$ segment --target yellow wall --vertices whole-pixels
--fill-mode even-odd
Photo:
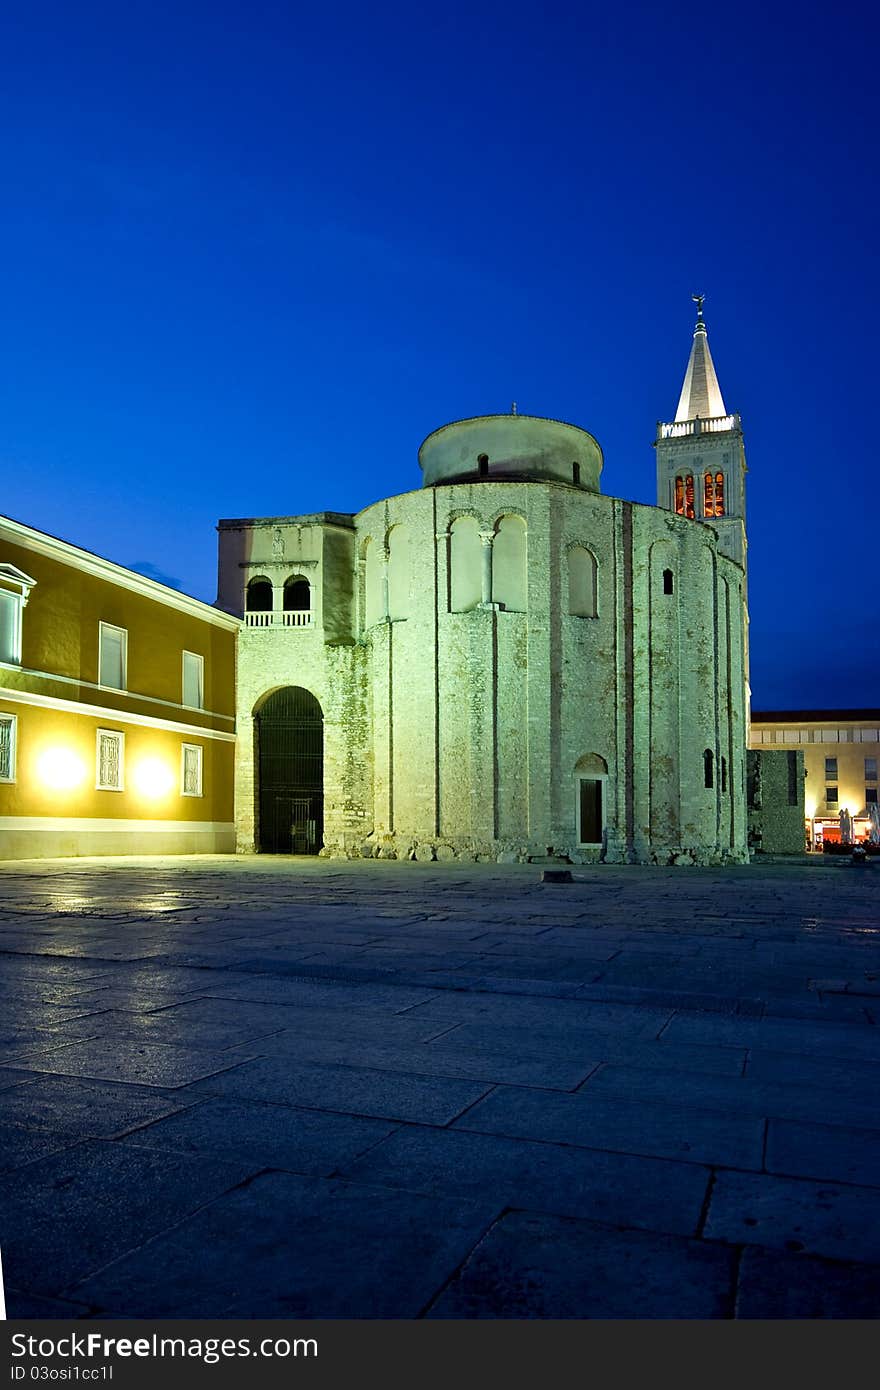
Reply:
[[[0,533],[0,561],[15,565],[37,581],[23,615],[21,675],[0,667],[0,684],[12,684],[72,698],[67,681],[30,687],[23,674],[30,669],[98,685],[98,642],[100,621],[128,630],[127,709],[137,694],[181,705],[182,698],[182,652],[186,649],[204,657],[204,709],[231,717],[235,714],[234,663],[236,632],[179,610],[174,607],[50,557],[7,541]],[[119,692],[105,690],[91,691],[85,686],[74,698],[103,705],[119,701]],[[196,711],[187,711],[195,723],[205,718]]]
[[[112,819],[146,818],[200,821],[232,821],[234,743],[118,721],[0,699],[0,713],[18,715],[16,783],[0,783],[0,816],[97,817]],[[96,731],[100,728],[124,732],[124,791],[96,790]],[[181,747],[184,742],[203,747],[203,795],[199,797],[181,795]],[[147,789],[144,782],[156,782],[157,776],[169,782],[159,793]],[[58,786],[59,780],[68,781],[79,770],[72,786]]]
[[[236,623],[227,616],[37,532],[27,533],[0,518],[0,563],[14,566],[36,581],[22,613],[21,664],[0,663],[0,712],[17,716],[15,782],[0,782],[0,857],[68,853],[129,852],[213,849],[232,844]],[[128,632],[126,691],[98,686],[99,624],[104,621]],[[124,734],[124,790],[97,790],[96,730],[115,730]],[[203,709],[183,706],[182,651],[203,656]],[[202,796],[182,795],[181,746],[186,742],[203,748]],[[15,584],[0,574],[0,586],[15,593]],[[138,821],[156,834],[137,836]]]

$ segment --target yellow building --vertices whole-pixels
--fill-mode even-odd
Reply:
[[[0,859],[94,854],[219,852],[234,849],[233,797],[236,619],[152,580],[15,521],[0,517]]]
[[[751,712],[750,747],[754,749],[772,748],[803,751],[805,767],[805,842],[808,849],[821,852],[825,841],[840,841],[840,813],[845,810],[852,816],[854,841],[864,841],[870,832],[871,807],[878,803],[878,764],[880,760],[880,709],[840,710]]]

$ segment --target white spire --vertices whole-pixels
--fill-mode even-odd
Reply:
[[[692,298],[697,305],[697,320],[690,357],[675,417],[676,422],[693,420],[698,416],[702,419],[727,415],[717,378],[708,343],[707,332],[702,310],[705,295],[693,295]]]

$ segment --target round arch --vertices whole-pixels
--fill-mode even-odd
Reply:
[[[316,854],[323,844],[323,714],[320,703],[314,695],[303,687],[287,686],[275,690],[258,702],[254,712],[257,829],[256,846],[261,853]]]

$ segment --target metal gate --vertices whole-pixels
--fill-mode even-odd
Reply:
[[[323,718],[320,704],[311,693],[300,687],[286,687],[270,696],[255,717],[256,757],[258,772],[258,847],[261,852],[316,854],[323,844]]]

